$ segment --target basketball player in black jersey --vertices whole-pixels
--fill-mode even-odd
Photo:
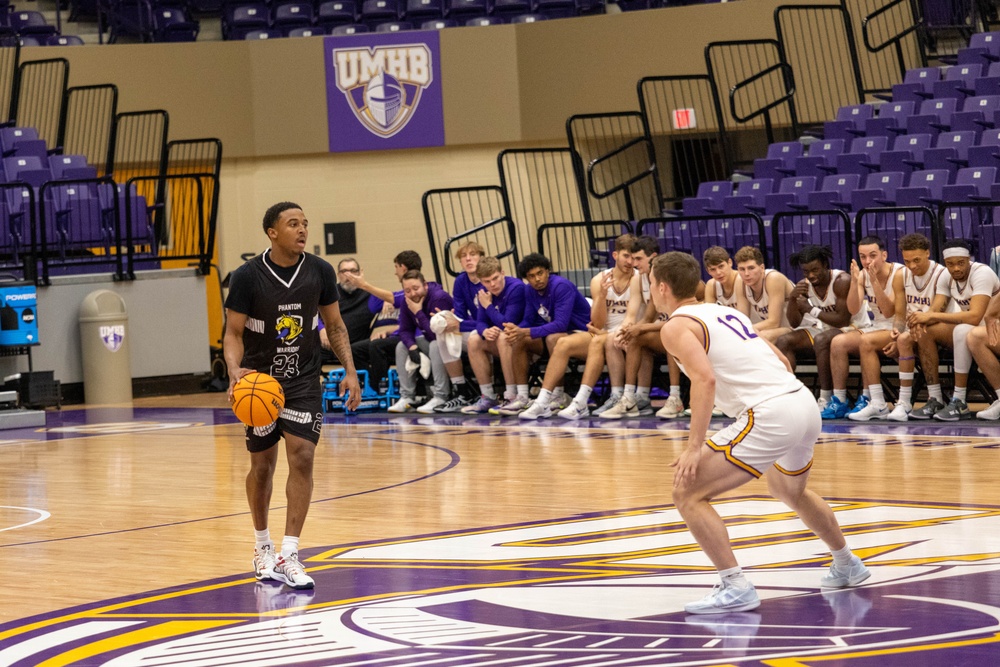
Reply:
[[[297,589],[313,588],[314,582],[298,560],[298,541],[311,500],[314,451],[323,422],[322,393],[320,382],[321,348],[317,330],[318,318],[322,318],[331,346],[347,372],[339,391],[349,393],[348,408],[359,405],[361,393],[353,361],[348,335],[340,313],[334,269],[327,261],[305,252],[309,224],[299,205],[284,201],[267,209],[262,224],[272,246],[233,272],[225,306],[227,318],[224,340],[224,353],[230,376],[229,398],[232,402],[234,385],[243,375],[255,371],[270,374],[282,384],[286,403],[277,421],[268,427],[246,428],[246,442],[252,465],[245,484],[256,536],[253,564],[257,580],[272,579]],[[284,436],[289,470],[285,532],[280,553],[275,554],[268,527],[268,514],[278,453],[277,441]]]

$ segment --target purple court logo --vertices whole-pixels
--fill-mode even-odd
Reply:
[[[326,42],[328,107],[331,152],[439,146],[444,143],[441,89],[436,73],[439,57],[438,33],[416,33],[327,37]]]

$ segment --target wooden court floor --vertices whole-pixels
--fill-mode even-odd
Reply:
[[[671,463],[684,445],[686,422],[520,422],[514,418],[399,415],[328,416],[316,458],[314,500],[302,539],[302,558],[317,582],[315,591],[299,592],[253,579],[250,570],[253,537],[243,486],[248,463],[241,430],[219,393],[137,400],[131,406],[73,407],[48,412],[46,427],[0,431],[0,566],[7,575],[0,590],[0,665],[217,666],[614,665],[997,665],[1000,653],[1000,425],[976,422],[855,425],[843,422],[826,425],[811,474],[812,487],[833,504],[850,542],[874,571],[869,584],[837,593],[818,589],[830,556],[785,507],[767,498],[764,482],[754,482],[718,502],[741,561],[764,600],[758,611],[709,618],[687,616],[682,605],[707,593],[716,578],[671,504]],[[270,525],[276,541],[283,532],[285,467],[279,462]]]

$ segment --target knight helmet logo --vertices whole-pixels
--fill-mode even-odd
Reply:
[[[405,127],[417,109],[422,91],[432,83],[431,51],[423,43],[422,44],[335,49],[333,53],[337,87],[346,97],[355,115],[371,133],[384,138],[392,137]]]

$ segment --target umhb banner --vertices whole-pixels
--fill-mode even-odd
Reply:
[[[437,31],[412,32],[325,37],[330,152],[336,152],[441,146],[445,144],[439,61],[439,36]]]

